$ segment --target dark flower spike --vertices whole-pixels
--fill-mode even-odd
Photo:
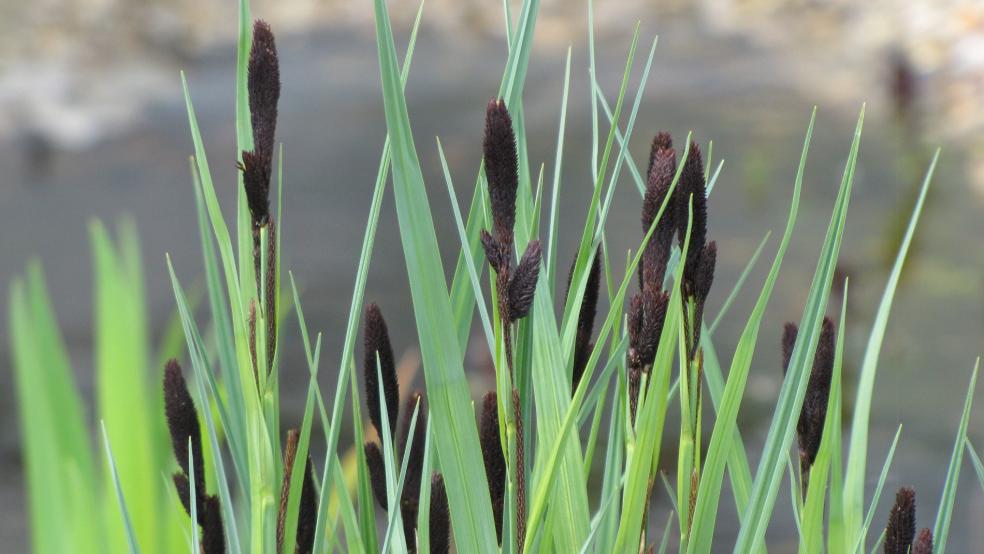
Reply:
[[[425,449],[425,439],[427,422],[426,405],[420,392],[414,392],[406,401],[400,437],[400,451],[407,460],[406,472],[402,496],[405,501],[409,499],[416,503],[419,495]],[[409,441],[410,425],[413,415],[419,402],[419,408],[417,418],[413,431],[413,439],[408,452],[407,447]]]
[[[508,272],[509,264],[509,252],[490,234],[486,230],[482,229],[480,233],[481,242],[488,261],[491,267],[497,274]]]
[[[190,484],[188,476],[182,472],[175,472],[172,477],[178,497],[187,514],[191,514],[190,501]],[[204,503],[204,499],[196,494],[196,508],[200,513],[203,509]]]
[[[653,142],[642,211],[642,222],[643,232],[647,233],[655,220],[671,186],[676,169],[676,156],[670,135],[666,132],[657,134]],[[658,224],[644,251],[639,271],[641,289],[647,285],[661,288],[671,250],[672,240],[675,231],[674,220],[674,206],[671,202],[664,211]]]
[[[665,292],[657,291],[650,287],[635,295],[630,302],[628,317],[629,344],[629,361],[631,365],[640,369],[650,366],[654,359],[664,323],[669,297]]]
[[[490,493],[498,541],[501,544],[506,475],[507,470],[500,439],[497,400],[497,395],[495,391],[490,391],[484,396],[479,424],[479,436]]]
[[[253,220],[254,230],[267,224],[270,218],[269,193],[272,167],[270,158],[261,151],[242,151],[242,162],[239,167],[243,173],[244,188],[248,206]]]
[[[373,442],[367,442],[364,446],[364,452],[371,486],[374,495],[377,501],[384,510],[388,508],[388,500],[386,486],[385,464],[379,446]]]
[[[717,250],[715,241],[711,241],[705,245],[703,252],[697,262],[697,266],[693,284],[693,291],[696,304],[696,310],[694,318],[694,324],[693,337],[689,355],[691,359],[695,358],[700,345],[701,328],[705,303],[713,283]]]
[[[366,307],[364,338],[364,376],[366,388],[366,399],[371,421],[380,435],[383,433],[378,374],[382,376],[382,385],[392,438],[395,433],[398,411],[399,391],[393,353],[386,324],[378,305],[371,303]]]
[[[801,456],[804,467],[812,466],[819,449],[825,421],[832,375],[835,344],[835,329],[831,318],[824,318],[813,364],[797,426],[800,444]]]
[[[296,551],[300,554],[308,554],[313,552],[318,506],[318,494],[315,487],[313,476],[313,465],[309,455],[305,465],[304,480],[302,484],[301,495],[299,506],[296,545]]]
[[[277,112],[277,106],[280,94],[280,78],[278,57],[274,37],[269,24],[262,20],[257,20],[254,24],[252,42],[247,71],[247,87],[255,151],[269,159],[273,151]]]
[[[450,552],[450,535],[451,525],[448,500],[443,478],[438,472],[432,476],[429,521],[430,554],[446,554]]]
[[[187,479],[190,474],[188,462],[189,458],[188,448],[190,439],[194,454],[193,458],[196,496],[202,499],[205,495],[205,473],[202,452],[200,429],[195,405],[189,393],[178,362],[172,359],[165,363],[163,390],[166,417],[174,453],[178,463]]]
[[[491,100],[487,106],[485,133],[483,142],[485,169],[491,202],[491,208],[496,236],[500,243],[508,247],[512,245],[516,198],[518,183],[516,142],[510,117],[503,100]]]
[[[221,509],[218,496],[205,496],[205,508],[199,516],[199,521],[202,528],[201,551],[204,554],[225,554],[226,550],[225,545],[225,539],[222,521]]]
[[[915,517],[915,491],[908,487],[901,487],[897,493],[895,503],[891,510],[885,534],[884,549],[885,554],[909,554],[916,534]]]
[[[510,279],[508,287],[509,315],[510,322],[524,318],[528,314],[533,302],[540,266],[542,253],[539,239],[530,241],[513,274]]]
[[[692,203],[692,217],[691,234],[689,243],[686,267],[694,267],[696,261],[703,250],[706,239],[706,220],[707,216],[706,193],[704,170],[700,148],[695,142],[691,141],[687,158],[684,164],[678,185],[674,193],[677,199],[674,203],[676,208],[675,221],[677,228],[679,242],[682,249],[686,237],[691,201]]]
[[[932,531],[928,528],[923,528],[918,534],[912,546],[911,554],[933,554],[933,536]]]
[[[599,248],[595,253],[588,275],[579,313],[573,355],[572,392],[577,388],[582,376],[593,346],[592,338],[594,322],[596,316],[600,285],[601,253]],[[565,296],[569,296],[574,267],[576,260],[571,267],[568,279],[567,292]]]

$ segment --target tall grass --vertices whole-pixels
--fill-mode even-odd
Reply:
[[[597,79],[592,4],[588,3],[592,130],[591,199],[580,215],[558,213],[572,63],[567,55],[551,177],[531,172],[522,98],[539,8],[538,0],[525,0],[513,19],[511,2],[504,2],[508,52],[500,88],[491,92],[485,149],[468,206],[461,206],[439,141],[440,158],[461,248],[455,261],[442,259],[421,166],[404,91],[423,8],[419,12],[401,65],[385,0],[373,0],[386,130],[347,319],[334,391],[320,390],[322,333],[311,334],[292,275],[282,276],[284,210],[283,150],[274,141],[279,80],[275,43],[268,25],[252,22],[248,3],[240,1],[236,94],[236,129],[241,171],[237,183],[215,186],[192,100],[193,84],[182,81],[192,139],[191,177],[200,233],[208,318],[203,324],[179,277],[190,271],[168,263],[180,332],[153,357],[149,346],[139,253],[133,228],[123,227],[118,248],[100,224],[93,224],[97,404],[104,442],[98,452],[86,438],[94,423],[85,413],[37,264],[11,286],[11,329],[34,546],[37,552],[307,552],[448,551],[451,539],[457,552],[664,552],[674,543],[682,553],[763,552],[779,491],[788,477],[800,552],[867,552],[871,546],[917,552],[933,540],[939,553],[945,549],[965,449],[983,482],[984,469],[966,437],[977,369],[973,373],[934,525],[918,537],[908,532],[911,502],[896,505],[887,527],[872,520],[895,449],[894,442],[869,499],[868,430],[879,355],[896,289],[940,153],[933,157],[882,296],[862,363],[847,442],[843,433],[846,284],[838,324],[824,323],[860,153],[864,109],[848,145],[843,174],[801,318],[786,344],[785,378],[760,452],[750,453],[737,420],[763,334],[762,323],[796,227],[815,115],[809,117],[783,235],[773,251],[767,236],[735,284],[713,282],[717,246],[705,233],[720,170],[688,135],[675,151],[668,136],[657,137],[648,167],[638,165],[628,150],[657,44],[653,39],[644,63],[636,63],[640,27],[636,26],[616,98],[607,99]],[[427,389],[401,412],[391,345],[378,307],[361,323],[381,204],[391,199],[396,209]],[[280,382],[281,335],[296,322],[309,369],[302,424],[285,434],[280,417]],[[605,236],[616,188],[627,179],[637,186],[644,221],[640,242],[622,253]],[[496,369],[495,388],[477,410],[463,360],[476,312]],[[585,218],[564,295],[557,235],[579,217]],[[743,320],[741,339],[730,354],[715,349],[715,331],[724,317]],[[722,495],[733,497],[741,525],[733,538],[716,533]],[[764,251],[772,263],[757,293],[746,292],[746,279]],[[653,518],[654,491],[666,487],[675,507],[668,522]],[[740,294],[757,294],[754,308],[743,319],[728,308]],[[719,314],[703,313],[709,291],[728,297]],[[231,221],[220,209],[219,196],[236,193],[238,203]],[[364,333],[363,390],[359,388],[355,353]],[[679,434],[665,432],[670,409],[680,409]],[[594,322],[603,283],[609,306]],[[625,274],[612,272],[612,258],[626,256]],[[320,432],[327,449],[312,451],[312,434]],[[354,445],[341,441],[349,414]],[[160,370],[169,358],[168,375],[159,394]],[[633,93],[630,76],[641,66],[641,78]],[[675,463],[675,477],[659,470]],[[450,288],[444,272],[455,266]]]

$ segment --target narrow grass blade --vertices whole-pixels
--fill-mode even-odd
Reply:
[[[961,469],[965,445],[967,444],[967,432],[976,386],[976,382],[980,361],[978,357],[972,374],[956,439],[948,468],[947,475],[934,527],[933,536],[936,552],[945,553],[959,478]]]

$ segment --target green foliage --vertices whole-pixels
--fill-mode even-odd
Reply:
[[[787,370],[761,452],[751,453],[737,422],[758,349],[761,325],[795,229],[815,115],[811,115],[793,184],[787,224],[734,352],[718,353],[713,336],[768,243],[767,234],[710,325],[702,325],[699,362],[685,358],[694,317],[682,281],[697,210],[682,215],[668,191],[646,235],[626,253],[625,274],[613,274],[611,256],[622,256],[606,238],[607,217],[625,170],[642,195],[648,181],[629,149],[657,44],[653,39],[635,91],[630,91],[640,30],[636,26],[615,100],[610,104],[597,80],[592,3],[588,3],[592,130],[591,199],[585,210],[567,298],[555,302],[565,282],[555,245],[566,219],[558,210],[572,64],[568,50],[552,168],[541,167],[534,186],[524,119],[523,94],[540,2],[524,0],[515,20],[505,0],[508,54],[498,94],[513,117],[518,159],[514,257],[542,234],[546,251],[528,317],[514,327],[509,359],[498,283],[492,273],[486,290],[480,231],[491,226],[490,186],[480,165],[469,207],[460,205],[440,140],[439,158],[460,244],[449,288],[422,165],[417,152],[404,90],[424,5],[418,13],[401,66],[385,0],[373,0],[386,130],[336,371],[337,385],[327,403],[319,385],[322,333],[311,334],[293,274],[288,295],[281,290],[283,227],[283,147],[276,158],[276,226],[254,226],[240,175],[233,231],[218,199],[231,191],[213,182],[188,82],[182,81],[194,151],[190,164],[201,242],[207,321],[201,322],[170,258],[166,261],[178,311],[161,353],[150,353],[139,249],[132,226],[122,226],[117,247],[101,224],[93,223],[96,409],[103,430],[104,471],[88,438],[95,422],[86,415],[37,263],[11,285],[10,323],[34,549],[39,552],[197,552],[200,535],[193,486],[190,519],[176,498],[169,476],[174,467],[157,386],[161,359],[182,353],[201,421],[206,478],[219,500],[227,552],[294,552],[303,522],[312,524],[314,552],[425,552],[441,538],[433,535],[431,472],[442,474],[457,552],[636,552],[648,546],[663,553],[675,539],[683,553],[761,552],[787,469],[801,552],[863,552],[900,435],[896,434],[867,510],[864,497],[869,420],[880,347],[887,333],[888,315],[939,154],[930,165],[882,297],[863,359],[853,414],[842,414],[844,390],[846,285],[834,353],[832,381],[819,449],[807,479],[791,460],[791,449],[809,380],[844,232],[861,140],[861,111]],[[387,410],[382,410],[383,481],[375,484],[361,445],[368,439],[354,359],[376,233],[390,172],[428,399],[413,408],[410,429],[425,420],[416,545],[405,541],[401,493],[408,481],[410,456],[397,451]],[[631,407],[626,357],[632,355],[626,313],[644,251],[664,217],[688,216],[682,249],[674,245],[667,272],[668,307],[654,358],[642,380],[637,408]],[[503,539],[499,545],[464,353],[477,307],[482,337],[495,361],[499,439],[506,461]],[[280,415],[280,352],[265,345],[294,327],[293,308],[308,368],[308,384],[293,465],[285,464]],[[594,256],[599,256],[608,303],[576,388],[571,385],[579,316]],[[984,467],[967,438],[976,367],[958,430],[934,531],[940,552],[946,547],[963,455],[967,451],[983,484]],[[238,150],[253,149],[247,79],[251,30],[248,2],[240,0],[235,106]],[[727,481],[741,524],[733,545],[715,533]],[[676,512],[666,521],[650,521],[654,489],[664,484]],[[664,444],[665,419],[674,402],[685,419],[678,444]],[[688,135],[668,190],[680,185],[691,144]],[[675,479],[660,472],[666,448],[682,462]],[[710,195],[723,171],[708,158],[702,168]],[[305,503],[303,474],[311,458],[314,508]],[[386,489],[389,509],[377,520],[374,484]],[[345,417],[352,417],[353,448],[341,440]],[[841,418],[851,417],[850,444],[843,445]],[[712,410],[702,409],[704,383]]]

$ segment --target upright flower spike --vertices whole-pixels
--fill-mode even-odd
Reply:
[[[441,474],[435,473],[432,478],[431,485],[431,493],[429,521],[430,554],[446,554],[450,552],[450,537],[451,525],[448,500],[445,485]]]
[[[912,546],[911,554],[933,554],[933,536],[932,531],[928,528],[922,528],[919,532]]]
[[[682,248],[686,239],[688,223],[692,204],[692,217],[691,232],[685,269],[685,274],[687,269],[696,270],[696,262],[704,248],[706,237],[707,208],[706,203],[706,188],[702,158],[700,148],[696,143],[692,141],[684,164],[679,182],[675,192],[676,199],[675,203],[676,213],[674,218],[677,229],[679,243]]]
[[[658,215],[671,186],[676,169],[676,154],[672,145],[672,139],[668,133],[661,132],[653,139],[642,212],[642,223],[643,233],[647,233]],[[674,204],[669,202],[660,217],[658,225],[645,248],[639,269],[640,289],[648,285],[662,288],[671,249],[673,236],[675,231],[674,216]]]
[[[383,432],[381,408],[380,404],[378,375],[382,374],[382,385],[390,427],[391,436],[395,436],[399,399],[399,391],[393,353],[386,324],[378,305],[371,303],[366,307],[364,335],[364,376],[366,388],[366,400],[371,421],[381,436]]]
[[[697,265],[692,284],[692,292],[695,303],[694,326],[692,336],[689,355],[691,359],[695,358],[700,347],[701,329],[705,304],[712,285],[715,271],[717,249],[715,240],[706,244],[697,261]]]
[[[532,305],[539,273],[542,254],[539,240],[531,240],[528,245],[508,284],[508,319],[511,323],[527,316]]]
[[[803,476],[807,476],[816,458],[820,446],[826,415],[833,370],[835,347],[835,325],[829,317],[825,317],[822,326],[806,391],[797,426],[797,431]],[[783,347],[783,365],[784,375],[788,370],[789,362],[798,332],[796,324],[788,323],[784,327],[782,343]]]
[[[909,554],[916,534],[915,515],[915,491],[908,487],[901,487],[897,493],[895,503],[890,512],[889,518],[885,533],[884,546],[884,554]]]
[[[279,62],[273,33],[268,23],[262,20],[256,20],[253,29],[253,35],[247,70],[247,88],[254,142],[254,151],[265,154],[268,158],[272,157],[280,91],[280,81]]]
[[[295,548],[296,554],[307,554],[313,551],[313,543],[317,514],[317,493],[315,489],[312,472],[312,463],[309,455],[305,462],[301,494],[298,509]],[[289,497],[300,434],[297,429],[289,429],[287,436],[284,454],[284,477],[281,490],[277,529],[277,553],[283,553],[286,533],[286,519]]]
[[[371,486],[374,496],[379,504],[384,510],[388,508],[388,499],[386,485],[385,465],[380,448],[375,442],[366,442],[364,446],[364,452]]]
[[[172,359],[165,363],[163,386],[165,413],[175,457],[186,479],[190,474],[188,462],[189,456],[188,450],[189,438],[194,452],[193,457],[196,495],[199,499],[205,495],[205,475],[199,422],[195,405],[188,391],[180,366],[176,360]]]
[[[489,102],[487,109],[484,141],[483,142],[485,171],[490,195],[494,230],[499,243],[508,253],[513,242],[513,229],[515,221],[516,200],[518,184],[518,161],[515,137],[510,116],[503,101],[494,99]]]
[[[191,515],[191,486],[195,487],[197,523],[202,530],[200,547],[202,554],[225,554],[225,540],[220,503],[217,496],[207,494],[205,486],[205,470],[202,456],[200,430],[197,413],[194,403],[189,393],[179,365],[173,358],[166,363],[163,384],[165,413],[175,456],[182,470],[172,475],[177,493],[187,513]],[[189,439],[191,443],[193,468],[189,468],[188,459],[189,455],[188,447]],[[189,476],[190,469],[194,469],[195,481],[192,486]]]
[[[572,393],[577,389],[594,344],[591,340],[596,316],[600,285],[601,254],[600,247],[594,255],[587,279],[579,313],[573,354]],[[565,297],[570,295],[575,260],[570,269]]]
[[[498,542],[501,544],[504,506],[506,475],[507,470],[500,439],[497,400],[497,395],[495,391],[490,391],[484,396],[479,424],[479,436],[492,504]]]

